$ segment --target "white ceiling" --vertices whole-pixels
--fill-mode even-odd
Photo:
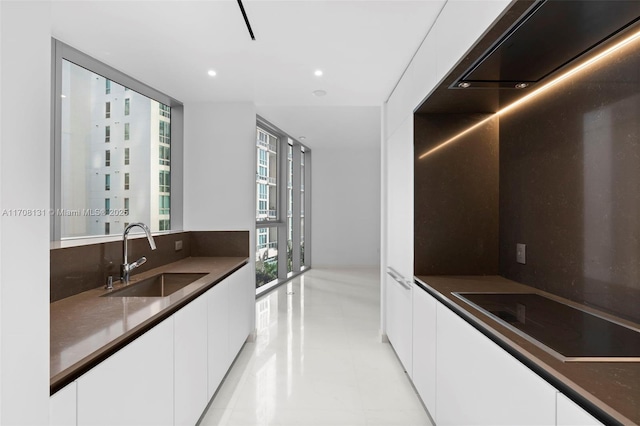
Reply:
[[[251,101],[259,105],[381,105],[387,98],[444,4],[445,0],[399,1],[299,1],[243,0],[257,41],[251,41],[236,0],[176,0],[170,1],[136,0],[75,1],[53,0],[53,36],[70,45],[184,102],[202,101],[207,102]],[[318,88],[329,93],[321,98],[311,95]],[[315,77],[313,72],[322,68],[325,76]],[[212,68],[218,73],[214,79],[206,74]]]

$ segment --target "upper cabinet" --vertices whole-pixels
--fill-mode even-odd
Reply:
[[[413,117],[409,116],[394,133],[389,139],[386,145],[387,173],[387,233],[386,237],[387,245],[386,250],[387,264],[409,279],[413,277]]]
[[[479,1],[465,0],[448,0],[444,6],[440,14],[428,33],[388,101],[385,116],[386,140],[392,135],[398,127],[419,105],[465,54],[509,4],[509,0],[483,0]]]

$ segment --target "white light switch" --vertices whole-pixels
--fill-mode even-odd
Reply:
[[[517,243],[516,246],[516,261],[521,264],[526,264],[526,246],[525,244]]]
[[[182,250],[183,246],[183,244],[182,240],[177,240],[179,241],[175,241],[175,251],[177,251]]]

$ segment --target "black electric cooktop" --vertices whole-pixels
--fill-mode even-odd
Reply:
[[[640,361],[640,332],[585,311],[537,294],[523,293],[453,293],[459,298],[508,326],[516,332],[564,361],[601,361],[605,362],[626,361]]]

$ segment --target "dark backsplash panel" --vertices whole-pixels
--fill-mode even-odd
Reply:
[[[104,285],[108,276],[113,276],[114,281],[119,279],[120,267],[122,260],[122,241],[111,242],[50,250],[50,303]],[[151,251],[146,237],[129,239],[129,256],[131,262],[144,256],[149,260],[134,271],[133,275],[191,256],[249,256],[249,231],[197,231],[159,235],[154,237],[158,249]],[[183,241],[183,249],[175,252],[175,243],[178,239]]]
[[[617,53],[613,58],[558,86],[524,106],[501,117],[500,122],[500,274],[508,278],[640,322],[640,156],[640,43],[636,42]],[[527,264],[516,264],[516,243],[525,243],[527,247]]]
[[[498,165],[498,119],[491,119],[471,133],[421,159],[418,157],[462,130],[488,117],[486,114],[414,114],[414,146],[416,159],[414,166],[414,267],[416,275],[477,275],[498,273]]]
[[[197,257],[221,256],[244,257],[249,257],[250,254],[249,231],[193,231],[189,233],[190,235],[192,256]]]

